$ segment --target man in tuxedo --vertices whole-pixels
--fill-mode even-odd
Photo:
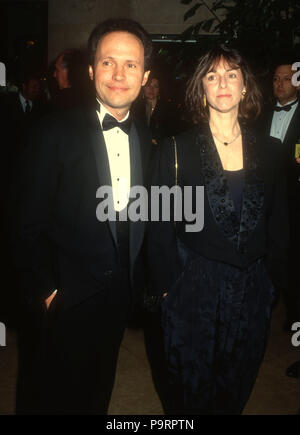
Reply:
[[[290,219],[290,241],[287,262],[287,282],[286,287],[283,291],[283,295],[286,312],[286,320],[284,329],[290,332],[293,323],[300,320],[300,313],[299,306],[300,296],[299,263],[300,231],[299,225],[300,219],[300,160],[296,157],[300,157],[297,153],[300,153],[300,106],[298,93],[300,86],[294,86],[292,79],[295,72],[292,68],[293,62],[289,62],[278,64],[274,70],[273,79],[273,93],[276,100],[276,104],[270,114],[267,125],[269,135],[280,140],[280,145],[282,149],[282,157],[286,167],[287,181],[287,190]],[[287,373],[289,376],[300,375],[300,361],[296,364],[288,368]]]
[[[142,250],[146,224],[141,221],[101,221],[97,219],[96,210],[100,200],[95,197],[100,186],[111,186],[113,191],[113,204],[117,219],[128,207],[128,195],[133,185],[144,185],[151,146],[151,135],[135,122],[130,121],[130,106],[147,80],[152,47],[151,40],[143,28],[135,21],[124,19],[109,19],[99,24],[93,31],[89,39],[90,62],[89,75],[95,86],[95,106],[79,108],[53,115],[44,120],[34,133],[23,170],[19,222],[19,238],[17,242],[17,259],[22,275],[23,295],[28,314],[22,325],[20,336],[20,366],[17,396],[17,413],[70,414],[106,414],[114,382],[118,353],[126,324],[134,305],[143,291],[144,277]]]
[[[300,144],[300,106],[298,98],[298,93],[300,86],[295,87],[292,82],[292,76],[296,72],[292,70],[292,63],[288,64],[280,64],[275,68],[273,76],[273,91],[276,102],[271,120],[269,135],[281,140],[283,157],[286,167],[288,200],[290,216],[290,243],[288,257],[288,278],[287,287],[284,291],[284,298],[286,309],[286,329],[291,331],[291,326],[294,322],[299,321],[297,309],[297,303],[300,293],[300,287],[297,261],[300,241],[299,221],[300,215],[300,185],[299,181],[300,171],[300,166],[296,160],[297,144]]]

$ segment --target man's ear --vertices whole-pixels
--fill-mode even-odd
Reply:
[[[93,69],[91,65],[89,65],[89,76],[92,81],[94,78],[94,73]]]
[[[144,74],[142,83],[142,87],[143,85],[144,87],[147,82],[150,72],[150,69],[149,71],[145,71]]]

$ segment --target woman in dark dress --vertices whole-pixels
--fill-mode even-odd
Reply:
[[[180,222],[160,221],[150,223],[148,247],[152,295],[164,296],[161,306],[166,356],[170,378],[170,390],[174,399],[173,412],[181,414],[240,414],[250,396],[265,350],[274,295],[274,285],[280,284],[284,277],[282,266],[287,244],[287,225],[284,176],[275,146],[248,126],[248,120],[260,112],[260,93],[249,67],[237,51],[223,47],[217,47],[202,57],[188,86],[187,99],[196,125],[193,129],[165,142],[158,150],[152,185],[191,187],[194,211],[204,212],[204,225],[201,231],[186,226],[185,217]],[[202,207],[196,206],[196,186],[204,186],[204,197]],[[184,206],[190,198],[183,194]]]

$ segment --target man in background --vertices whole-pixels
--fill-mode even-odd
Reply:
[[[284,327],[286,331],[291,332],[293,323],[300,321],[300,312],[299,308],[300,294],[299,259],[300,235],[300,153],[300,106],[298,93],[300,88],[300,85],[296,86],[292,83],[292,78],[295,72],[292,68],[293,62],[289,60],[280,63],[275,67],[273,77],[273,92],[276,103],[269,116],[267,127],[269,135],[280,140],[281,144],[283,162],[286,168],[287,182],[287,191],[290,219],[290,241],[287,259],[287,281],[286,286],[283,290],[283,299],[286,311],[286,319]],[[287,376],[300,377],[300,360],[287,369]]]

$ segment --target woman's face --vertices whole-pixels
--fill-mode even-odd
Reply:
[[[155,100],[158,98],[159,92],[159,83],[157,79],[153,78],[152,80],[145,85],[144,90],[144,94],[146,99],[151,100]]]
[[[203,83],[204,91],[206,96],[210,111],[213,110],[224,113],[230,112],[234,110],[238,110],[238,106],[242,96],[242,92],[246,90],[244,84],[242,73],[239,67],[230,66],[222,57],[217,65],[210,68],[210,69],[203,79]]]

